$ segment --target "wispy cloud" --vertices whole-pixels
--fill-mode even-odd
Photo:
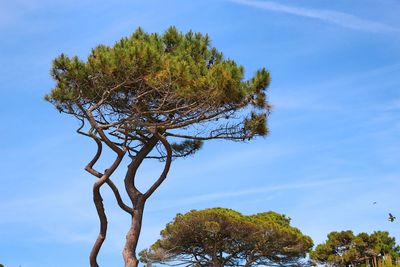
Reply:
[[[270,97],[271,102],[276,110],[292,110],[334,112],[343,111],[350,106],[354,111],[354,102],[349,103],[338,100],[336,95],[338,88],[341,88],[340,96],[347,99],[354,98],[359,98],[366,94],[367,90],[371,91],[373,90],[378,91],[389,90],[399,84],[400,82],[392,79],[400,70],[400,63],[393,63],[395,64],[386,65],[365,70],[361,70],[340,75],[335,75],[328,79],[318,82],[292,86],[285,86],[278,88],[274,88],[274,92]],[[380,102],[373,105],[369,105],[364,107],[370,110],[389,111],[396,111],[400,109],[400,98],[388,102]],[[332,99],[337,99],[336,101],[332,101]],[[384,88],[389,87],[389,89]]]
[[[87,3],[83,1],[73,0],[61,0],[57,1],[45,0],[16,0],[14,1],[0,1],[0,30],[15,30],[16,26],[19,30],[30,31],[43,31],[45,27],[53,27],[48,23],[39,23],[39,21],[47,16],[42,16],[44,10],[65,9],[75,8],[82,9]],[[51,12],[46,12],[50,14]]]
[[[361,18],[347,13],[324,9],[318,9],[306,8],[288,5],[283,4],[271,1],[264,1],[242,0],[229,0],[232,2],[257,8],[299,16],[316,19],[335,24],[343,27],[352,29],[365,31],[370,32],[400,32],[400,29],[382,23]]]
[[[295,183],[274,185],[270,186],[253,188],[249,188],[241,190],[229,191],[217,192],[178,199],[177,201],[170,202],[169,204],[160,206],[156,208],[147,209],[151,212],[155,212],[160,210],[164,210],[170,208],[174,208],[180,206],[189,205],[217,200],[233,198],[242,197],[251,195],[260,194],[279,192],[299,189],[314,188],[330,186],[348,181],[348,179],[331,179],[333,180],[312,181]]]

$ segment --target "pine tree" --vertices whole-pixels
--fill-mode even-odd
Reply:
[[[149,249],[141,251],[141,261],[146,262],[163,263],[175,266],[212,266],[216,267],[233,266],[301,266],[307,263],[305,256],[311,250],[313,243],[310,237],[302,234],[300,230],[290,225],[290,219],[283,215],[273,212],[265,212],[247,216],[233,210],[222,208],[212,208],[203,210],[193,210],[185,214],[178,214],[161,232],[161,239],[157,240]]]
[[[265,90],[270,82],[270,73],[263,68],[259,70],[249,80],[244,80],[244,68],[232,60],[225,58],[216,48],[212,47],[208,36],[190,31],[185,34],[178,31],[175,27],[171,27],[163,34],[148,34],[139,28],[131,36],[123,38],[112,46],[99,45],[93,49],[85,61],[62,54],[53,61],[51,74],[57,84],[45,98],[62,113],[69,114],[82,122],[77,132],[94,140],[97,145],[97,153],[84,169],[97,178],[93,188],[93,198],[100,221],[100,231],[90,255],[90,267],[97,267],[97,256],[106,236],[107,228],[107,220],[100,191],[101,187],[106,184],[111,188],[121,209],[128,213],[132,218],[132,223],[127,235],[123,254],[126,267],[137,266],[136,249],[141,227],[144,208],[146,201],[166,178],[173,159],[190,155],[198,151],[205,140],[222,139],[237,141],[246,141],[258,136],[264,136],[268,134],[267,121],[270,107],[266,100]],[[164,170],[147,191],[141,192],[136,186],[136,174],[139,167],[145,159],[158,159],[164,162]],[[123,202],[118,189],[110,178],[126,156],[130,158],[124,181],[126,191],[130,199],[130,205]],[[117,154],[115,159],[103,173],[93,167],[102,155],[103,144]]]

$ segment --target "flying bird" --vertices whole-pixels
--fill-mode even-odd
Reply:
[[[373,201],[373,205],[377,204],[376,200],[374,203]]]
[[[396,218],[397,217],[393,216],[390,212],[389,214],[389,218],[387,219],[391,222],[393,222]]]

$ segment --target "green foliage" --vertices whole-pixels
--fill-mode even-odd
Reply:
[[[134,34],[127,38],[123,38],[112,47],[100,45],[93,49],[86,62],[81,61],[76,57],[71,58],[62,55],[53,61],[52,77],[58,82],[57,90],[52,92],[51,97],[58,100],[71,99],[78,97],[86,97],[95,100],[101,96],[96,88],[113,86],[116,80],[122,82],[127,79],[134,80],[138,78],[143,79],[147,84],[153,87],[160,87],[172,80],[175,85],[171,88],[178,96],[199,99],[214,97],[221,101],[240,101],[244,94],[240,81],[243,77],[243,68],[238,66],[232,60],[223,60],[222,54],[215,49],[208,49],[209,43],[209,38],[197,33],[189,32],[184,35],[178,32],[173,26],[162,36],[155,34],[148,34],[139,28]],[[79,92],[78,84],[81,88]]]
[[[200,266],[239,266],[246,262],[251,266],[276,264],[289,265],[299,264],[313,245],[311,238],[302,234],[299,229],[290,226],[290,219],[283,215],[273,212],[267,212],[246,216],[233,210],[221,208],[213,208],[202,210],[193,210],[185,214],[178,214],[172,222],[168,224],[165,229],[161,231],[162,238],[154,243],[149,250],[145,250],[140,253],[142,262],[171,262],[179,264],[196,263]]]
[[[188,155],[193,154],[200,149],[201,149],[203,143],[201,141],[197,140],[186,140],[180,143],[175,143],[171,144],[171,147],[174,152],[174,155],[179,155],[177,156],[186,155],[184,156]]]
[[[390,265],[395,262],[400,255],[400,248],[396,245],[395,238],[389,236],[389,233],[385,231],[376,231],[370,235],[366,233],[361,233],[355,236],[352,231],[342,231],[340,232],[332,232],[328,234],[328,240],[324,243],[319,245],[310,253],[310,257],[317,263],[332,266],[346,266],[350,265],[355,266],[360,266],[366,264],[376,265],[379,259],[383,259],[385,256],[385,263]]]
[[[375,244],[378,249],[385,254],[391,254],[392,258],[396,258],[400,256],[400,246],[397,245],[394,237],[390,237],[389,233],[386,231],[376,231],[371,234],[370,238],[374,241]]]
[[[148,33],[139,28],[131,36],[123,38],[112,46],[99,45],[93,49],[85,61],[62,54],[53,61],[51,74],[57,84],[45,98],[59,110],[83,119],[87,110],[91,111],[98,124],[103,125],[111,125],[111,129],[125,129],[132,134],[139,131],[143,134],[149,133],[149,127],[163,129],[165,136],[177,136],[167,130],[186,129],[190,126],[197,125],[189,131],[190,135],[182,138],[197,139],[198,143],[182,143],[174,147],[175,151],[184,155],[193,153],[200,147],[199,142],[206,139],[217,138],[236,140],[246,140],[258,135],[265,136],[268,132],[266,118],[271,108],[266,101],[265,90],[270,82],[269,72],[263,68],[257,71],[252,78],[244,81],[244,68],[231,59],[226,59],[216,48],[212,47],[208,36],[193,32],[181,33],[174,27],[170,27],[164,34]],[[207,126],[203,123],[211,121],[214,123]]]

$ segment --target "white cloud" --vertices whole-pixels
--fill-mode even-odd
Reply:
[[[364,19],[358,17],[347,13],[330,10],[323,9],[319,9],[305,8],[286,5],[271,1],[264,1],[242,0],[229,0],[239,4],[250,6],[261,9],[290,14],[305,17],[316,19],[335,24],[343,27],[352,29],[365,31],[370,32],[400,32],[400,29],[387,25],[383,23]]]
[[[268,193],[279,192],[298,189],[312,188],[325,187],[329,185],[339,184],[349,179],[332,179],[334,180],[318,181],[314,181],[295,183],[266,186],[266,187],[249,188],[241,190],[229,191],[217,192],[206,194],[198,195],[170,202],[166,205],[161,205],[156,208],[149,208],[148,211],[151,212],[155,212],[166,209],[170,208],[174,208],[180,206],[189,205],[222,199],[242,197],[250,195],[263,194]]]

